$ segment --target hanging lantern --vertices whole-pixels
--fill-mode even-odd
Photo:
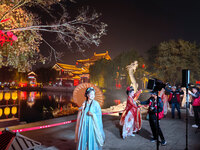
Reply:
[[[15,107],[12,107],[11,112],[14,116],[17,112],[17,107],[13,106]]]
[[[145,68],[145,64],[144,65],[143,63],[142,68]]]
[[[9,100],[11,96],[10,93],[5,93],[4,98],[5,100]]]
[[[4,113],[7,117],[10,113],[10,108],[9,107],[5,107],[4,109]]]
[[[3,111],[0,107],[0,118],[2,116],[3,112]]]
[[[15,100],[19,97],[18,96],[17,91],[16,91],[12,93],[12,99]]]
[[[74,86],[77,86],[79,84],[79,80],[78,79],[74,79]]]
[[[0,95],[0,102],[3,98],[3,92],[1,92]]]

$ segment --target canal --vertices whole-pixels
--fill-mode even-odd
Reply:
[[[18,118],[19,121],[24,121],[28,123],[52,118],[56,117],[60,117],[60,116],[73,114],[75,113],[77,109],[77,105],[72,101],[72,93],[64,92],[45,92],[33,91],[29,92],[25,91],[0,91],[0,119],[11,119]]]
[[[78,105],[77,104],[73,102],[73,93],[71,92],[54,92],[28,91],[23,91],[9,90],[7,91],[0,91],[0,120],[10,120],[14,119],[23,122],[29,123],[53,118],[60,117],[77,113],[78,109]],[[103,95],[104,95],[104,103],[102,107],[103,108],[107,108],[111,106],[116,105],[123,102],[124,101],[126,101],[127,97],[126,93],[122,90],[118,90],[112,91],[107,90]],[[141,97],[142,99],[142,93]]]

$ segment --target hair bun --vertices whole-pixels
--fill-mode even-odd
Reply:
[[[134,91],[134,88],[132,86],[130,86],[128,87],[127,88],[126,92],[127,94],[128,95],[130,91]]]
[[[135,89],[131,86],[127,87],[127,89],[128,93],[130,90],[134,90]]]

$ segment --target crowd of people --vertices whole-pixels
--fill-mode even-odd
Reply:
[[[142,119],[140,111],[140,107],[143,107],[143,105],[147,105],[148,107],[149,122],[152,133],[152,137],[151,142],[155,142],[159,136],[161,140],[160,142],[162,146],[165,146],[167,143],[164,137],[163,133],[159,124],[160,120],[167,115],[167,112],[169,108],[169,104],[171,104],[171,115],[174,120],[175,116],[175,107],[178,112],[178,118],[181,119],[181,111],[180,109],[181,97],[185,93],[181,90],[176,88],[176,85],[171,88],[163,88],[159,91],[152,91],[149,99],[142,102],[138,100],[139,97],[142,92],[142,90],[135,92],[133,87],[128,87],[126,91],[127,95],[127,102],[126,107],[121,116],[119,123],[122,127],[122,138],[125,139],[129,136],[134,136],[141,128],[142,123]],[[86,99],[80,108],[78,113],[75,134],[75,142],[77,142],[77,150],[98,150],[102,149],[102,147],[105,141],[105,136],[103,128],[101,108],[98,102],[94,100],[95,96],[95,89],[92,87],[86,89],[85,95]],[[200,96],[198,87],[193,87],[191,91],[188,92],[191,97],[190,105],[192,105],[194,113],[195,123],[192,127],[196,128],[200,128],[199,112],[200,114]]]

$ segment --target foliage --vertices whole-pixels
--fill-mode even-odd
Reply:
[[[140,56],[137,52],[138,51],[133,50],[129,50],[131,51],[124,52],[119,55],[113,60],[116,67],[114,67],[116,68],[114,69],[119,68],[118,70],[120,74],[124,74],[128,77],[127,79],[127,83],[130,84],[130,78],[127,76],[129,76],[127,70],[126,71],[126,66],[137,60],[139,65],[138,64],[138,69],[137,67],[135,75],[136,79],[138,79],[142,77],[143,77],[144,72],[144,68],[141,66],[144,64],[144,60],[143,57]],[[117,71],[116,69],[115,71]]]
[[[36,60],[32,59],[37,56],[37,52],[39,52],[39,42],[41,38],[40,34],[36,31],[27,31],[17,32],[13,31],[16,36],[18,37],[18,41],[13,43],[11,46],[10,43],[6,43],[1,47],[0,48],[0,65],[3,66],[12,66],[13,68],[17,68],[20,71],[26,71],[30,70],[31,66]],[[14,5],[11,3],[5,3],[0,5],[0,18],[3,18],[5,11],[10,13],[6,16],[9,20],[0,24],[0,29],[8,30],[18,28],[24,27],[31,26],[34,24],[34,18],[32,14],[28,13],[24,10],[22,8],[18,8],[12,11],[13,12],[8,12],[10,11]]]
[[[59,110],[57,109],[53,111],[53,113],[54,117],[58,117],[70,115],[77,113],[79,109],[78,107],[74,106],[70,103],[66,106],[68,107],[63,107],[63,110]]]
[[[47,0],[49,1],[41,0],[2,0],[0,3],[0,29],[5,33],[12,31],[19,39],[11,45],[7,43],[2,46],[0,50],[0,66],[10,66],[16,68],[20,71],[27,71],[31,70],[32,65],[39,61],[45,63],[46,58],[39,54],[39,46],[42,41],[47,44],[50,48],[50,57],[48,58],[54,57],[56,61],[58,60],[61,55],[58,51],[51,46],[41,35],[39,31],[43,31],[57,34],[57,39],[58,39],[65,44],[70,48],[76,47],[79,51],[84,51],[84,48],[92,44],[99,45],[101,37],[106,34],[106,24],[99,21],[100,15],[94,11],[92,12],[88,9],[80,10],[78,15],[74,19],[69,17],[65,7],[60,3],[58,3],[62,0]],[[36,15],[29,11],[28,7],[32,8],[36,7],[41,8],[50,16],[56,21],[50,25],[40,25],[40,22]],[[61,8],[61,12],[51,12],[53,4],[57,4]]]
[[[153,47],[153,48],[149,50],[149,64],[153,66],[154,68],[155,69],[151,68],[149,69],[153,72],[156,72],[157,76],[156,77],[164,81],[165,82],[169,82],[172,84],[179,84],[181,83],[182,73],[182,69],[190,69],[191,71],[191,82],[194,82],[193,83],[197,80],[199,80],[200,74],[200,63],[199,65],[200,59],[200,50],[194,41],[193,43],[188,41],[180,40],[174,41],[176,40],[171,40],[169,41],[160,43],[157,47]]]
[[[0,69],[0,81],[3,82],[10,82],[14,81],[18,82],[23,81],[27,81],[27,74],[20,72],[19,73],[17,69],[12,69],[11,71],[11,69],[7,67],[3,67],[1,68]]]
[[[138,55],[136,51],[132,50],[127,52],[122,52],[122,53],[112,60],[110,61],[103,59],[100,60],[96,62],[95,63],[94,65],[90,66],[90,78],[92,83],[97,83],[100,87],[107,88],[111,88],[115,87],[116,80],[120,80],[122,85],[122,86],[126,86],[130,84],[130,79],[128,73],[126,69],[126,66],[137,60],[139,65],[135,74],[136,78],[136,80],[140,80],[143,76],[145,72],[144,73],[144,68],[142,68],[142,66],[144,63],[144,61],[142,57]],[[102,82],[102,76],[104,80]]]
[[[108,86],[112,83],[113,79],[113,74],[112,69],[113,71],[112,65],[112,61],[106,60],[107,59],[102,59],[96,62],[95,63],[95,64],[90,66],[90,80],[93,84],[94,83],[103,88],[104,87],[110,87]]]

